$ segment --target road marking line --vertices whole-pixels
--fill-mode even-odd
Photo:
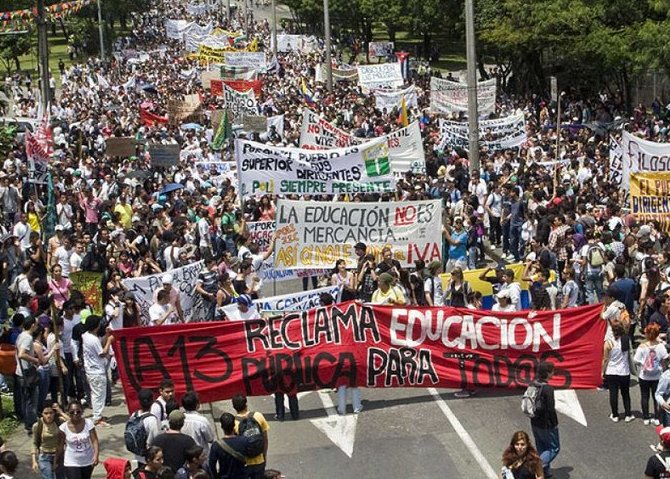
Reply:
[[[482,469],[488,479],[498,479],[498,475],[483,455],[472,438],[435,388],[428,388],[428,390],[445,416],[449,421],[451,425],[462,441]]]

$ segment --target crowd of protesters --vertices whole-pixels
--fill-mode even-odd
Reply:
[[[117,41],[115,55],[107,62],[91,59],[60,70],[60,86],[49,107],[54,152],[49,166],[54,204],[48,209],[50,188],[32,181],[21,140],[6,156],[0,176],[0,277],[0,320],[7,324],[3,339],[17,347],[14,394],[17,415],[37,441],[33,456],[34,468],[43,471],[58,451],[64,452],[66,478],[88,477],[100,454],[95,429],[109,427],[103,410],[111,400],[111,382],[117,380],[112,347],[115,329],[143,325],[134,295],[124,289],[123,279],[161,273],[162,284],[149,311],[150,326],[183,322],[184,314],[170,271],[203,259],[205,264],[194,291],[210,306],[206,320],[225,319],[223,306],[236,302],[244,313],[263,292],[260,269],[270,254],[248,240],[247,222],[274,219],[276,197],[248,198],[241,204],[234,178],[198,168],[195,162],[232,160],[230,147],[218,153],[212,147],[211,111],[222,108],[224,102],[202,86],[199,75],[206,66],[183,54],[183,44],[165,38],[164,10],[134,16],[132,34]],[[482,295],[465,278],[464,271],[481,268],[478,278],[493,284],[495,311],[520,311],[522,290],[530,289],[530,309],[561,309],[603,302],[602,316],[610,325],[604,346],[603,377],[610,390],[611,420],[619,421],[618,394],[622,395],[626,423],[634,419],[629,393],[632,364],[638,364],[644,424],[670,425],[670,373],[663,373],[670,293],[670,240],[657,222],[637,222],[625,209],[622,189],[612,178],[609,163],[609,135],[618,136],[622,129],[655,141],[667,141],[667,113],[657,101],[648,110],[640,106],[629,116],[618,92],[587,99],[568,93],[563,101],[562,133],[557,155],[556,113],[546,93],[515,97],[499,90],[494,118],[518,112],[526,116],[528,141],[515,150],[481,151],[481,171],[471,173],[465,151],[442,147],[437,117],[429,109],[430,69],[420,68],[408,80],[418,88],[418,107],[409,109],[410,120],[419,120],[426,159],[425,172],[405,172],[394,193],[311,197],[306,200],[376,201],[441,199],[444,207],[444,261],[416,262],[413,268],[403,268],[386,247],[378,258],[368,253],[368,245],[357,244],[358,267],[349,272],[341,260],[323,282],[342,286],[343,298],[383,304],[482,308]],[[335,125],[363,139],[380,136],[402,127],[398,110],[378,111],[372,95],[362,93],[356,82],[336,82],[331,93],[313,79],[323,52],[295,52],[281,54],[270,72],[260,75],[264,87],[258,101],[260,115],[284,115],[283,130],[247,136],[268,144],[298,147],[305,98],[300,89],[303,78],[313,91],[310,108]],[[105,154],[105,138],[131,135],[141,144],[180,144],[180,163],[170,168],[152,167],[147,147],[128,157],[111,157]],[[203,101],[201,129],[140,120],[141,107],[159,118],[167,115],[167,101],[198,93]],[[183,461],[170,457],[178,477],[197,477],[201,457],[235,457],[211,441],[185,447]],[[101,272],[104,314],[96,316],[68,277],[78,271]],[[37,116],[37,97],[24,78],[17,75],[5,80],[17,116]],[[156,434],[165,423],[169,434],[180,434],[194,408],[178,413],[154,405],[148,391],[142,408],[157,417]],[[239,15],[218,25],[227,30],[242,29],[268,51],[269,23]],[[140,478],[162,477],[164,449],[156,445],[147,449]],[[209,16],[191,16],[179,2],[170,2],[169,17],[206,22]],[[533,451],[527,435],[516,433],[505,458],[513,457],[515,444],[522,442]],[[234,437],[235,418],[221,416],[223,432]],[[74,456],[70,441],[87,442],[87,456]],[[151,52],[141,61],[126,55],[129,50]],[[360,392],[353,388],[354,411],[361,412]],[[347,388],[340,392],[339,413],[345,413]],[[524,263],[523,272],[515,275],[510,263]],[[121,461],[111,468],[121,468],[127,478],[128,463]],[[248,476],[256,475],[253,459],[245,469]],[[0,388],[8,392],[12,382],[2,377]],[[92,420],[82,418],[85,406],[92,408]],[[176,182],[180,187],[161,194],[163,188]],[[442,272],[451,273],[445,286],[439,277]],[[180,476],[176,470],[185,465],[193,468]],[[628,351],[636,346],[633,363],[628,362]],[[531,457],[530,468],[538,470],[537,457]],[[67,411],[51,406],[66,401]],[[340,50],[335,61],[345,69]]]

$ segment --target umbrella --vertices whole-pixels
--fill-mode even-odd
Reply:
[[[180,189],[183,189],[184,187],[182,184],[178,183],[169,183],[162,188],[159,193],[163,195],[163,194],[167,194]]]
[[[204,129],[204,127],[196,123],[188,123],[186,124],[182,124],[180,128],[183,130],[194,130],[198,131]]]
[[[149,93],[156,94],[158,93],[156,88],[155,86],[150,84],[147,84],[143,86],[142,85],[141,89],[146,92]]]
[[[151,172],[146,170],[136,170],[129,172],[126,176],[126,178],[132,178],[143,179],[147,178],[151,176]]]

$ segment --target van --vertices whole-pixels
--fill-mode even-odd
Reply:
[[[23,144],[26,131],[33,133],[38,129],[39,125],[39,120],[34,118],[18,117],[10,118],[12,117],[0,117],[0,126],[14,126],[16,129],[16,141]]]

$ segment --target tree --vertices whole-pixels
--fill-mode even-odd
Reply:
[[[9,34],[5,35],[0,35],[0,59],[6,70],[10,75],[15,70],[20,70],[21,68],[19,57],[28,53],[31,48],[31,36],[28,34]]]

